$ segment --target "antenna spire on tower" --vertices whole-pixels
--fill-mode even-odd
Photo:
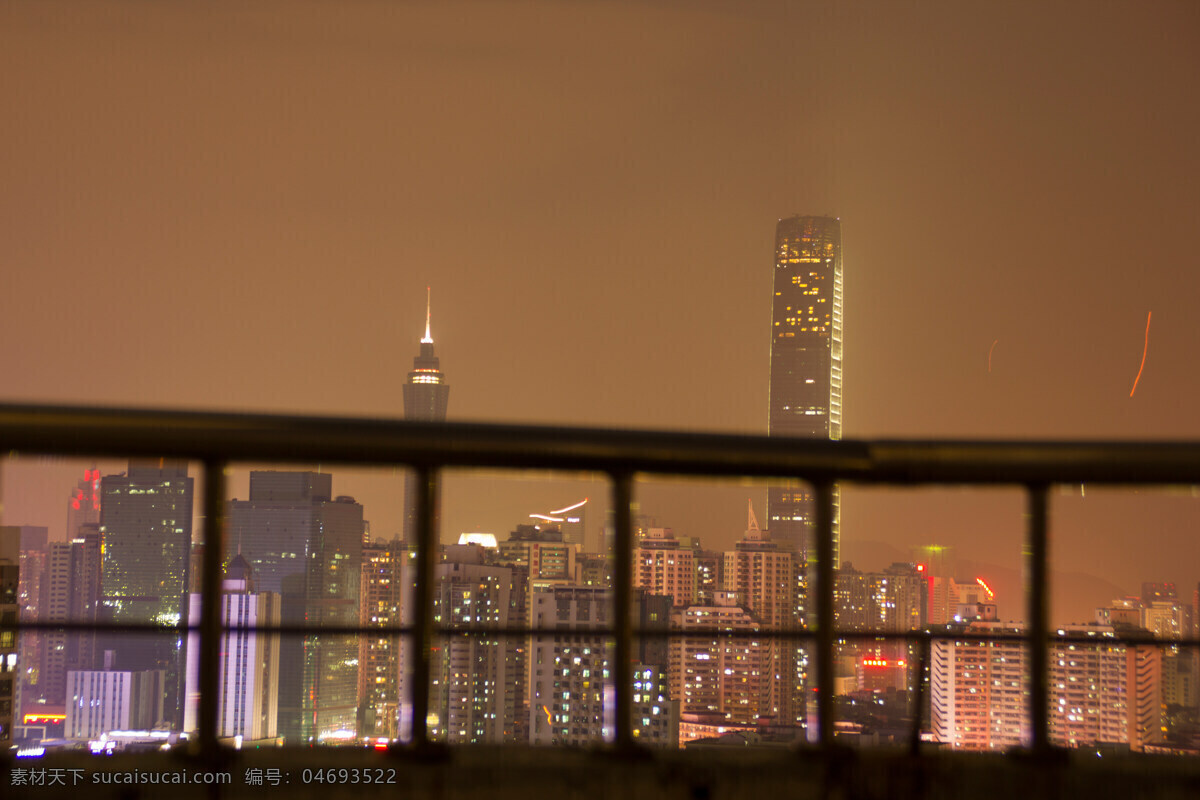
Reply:
[[[753,510],[753,500],[748,498],[748,531],[756,531],[760,530],[756,517]]]
[[[431,314],[431,287],[427,287],[427,314],[425,334],[420,343],[434,343],[431,334],[430,320]]]

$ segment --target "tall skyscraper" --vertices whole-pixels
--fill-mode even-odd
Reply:
[[[102,563],[102,609],[113,622],[176,624],[188,621],[184,597],[188,590],[193,502],[193,479],[188,477],[186,461],[131,461],[127,474],[102,477],[100,526]],[[165,715],[174,730],[182,723],[182,641],[178,635],[117,635],[106,636],[99,650],[115,649],[117,671],[165,670]]]
[[[835,218],[798,216],[778,221],[775,245],[768,432],[770,436],[830,439],[842,438],[842,314],[843,282],[840,220]],[[809,532],[813,523],[813,497],[806,486],[768,488],[768,529],[780,547],[797,552],[806,552]],[[834,528],[834,568],[840,560],[840,511],[835,493]]]
[[[403,395],[405,418],[410,420],[441,421],[445,420],[448,404],[449,386],[440,370],[440,363],[434,352],[434,343],[431,335],[430,318],[430,300],[427,294],[427,317],[425,335],[420,341],[420,351],[418,356],[414,358],[414,365],[403,388]]]
[[[440,363],[434,352],[434,345],[431,332],[430,295],[427,287],[427,314],[425,334],[420,341],[420,350],[403,388],[404,415],[406,420],[440,422],[445,420],[450,387],[440,369]],[[405,481],[405,514],[402,535],[405,542],[411,545],[415,544],[416,530],[416,501],[417,485],[415,476],[410,473]]]
[[[327,473],[255,471],[250,475],[250,501],[232,500],[229,505],[230,546],[238,549],[253,569],[257,591],[281,593],[281,620],[287,624],[350,626],[358,623],[362,548],[365,526],[362,506],[346,495],[331,499],[332,479]],[[358,680],[358,645],[354,637],[313,633],[304,637],[284,637],[280,644],[278,733],[293,743],[352,738],[356,729]]]

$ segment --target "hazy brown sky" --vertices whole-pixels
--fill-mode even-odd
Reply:
[[[1200,7],[1194,3],[477,3],[88,3],[9,2],[0,7],[0,372],[5,400],[399,417],[402,385],[423,328],[424,286],[433,285],[435,344],[451,386],[451,419],[765,432],[772,241],[776,218],[798,213],[841,216],[845,251],[845,427],[848,436],[1200,438],[1196,245],[1200,212]],[[1132,592],[1141,579],[1198,580],[1199,500],[1135,498],[1064,513],[1055,533],[1061,566],[1097,574]],[[946,513],[924,515],[908,499],[849,492],[844,514],[846,540],[955,543],[966,557],[1018,565],[1020,502],[978,505],[950,494]],[[449,488],[446,528],[510,529],[538,489],[484,491]],[[724,547],[744,526],[744,491],[714,510],[674,493],[651,511],[664,523]],[[61,525],[63,482],[24,479],[8,470],[4,521]],[[399,529],[396,481],[334,481],[363,500],[378,536]],[[1135,397],[1129,397],[1152,310],[1148,357]]]

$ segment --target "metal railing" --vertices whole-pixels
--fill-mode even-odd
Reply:
[[[840,482],[893,486],[1015,486],[1027,494],[1027,629],[1023,635],[971,632],[970,640],[1017,639],[1029,647],[1031,751],[1049,751],[1048,491],[1053,484],[1200,485],[1200,442],[827,441],[710,434],[164,411],[0,405],[0,451],[28,455],[178,458],[203,463],[205,522],[200,624],[191,626],[18,623],[17,630],[118,630],[199,634],[199,705],[197,746],[200,756],[218,756],[218,656],[223,626],[218,616],[226,513],[225,471],[231,463],[331,463],[359,466],[408,466],[416,471],[417,566],[414,578],[414,621],[411,626],[322,628],[259,625],[254,630],[287,634],[312,632],[410,636],[414,643],[412,747],[420,751],[432,745],[428,722],[432,640],[437,634],[552,635],[562,630],[531,628],[507,631],[483,627],[438,627],[434,619],[439,474],[445,468],[493,468],[601,473],[610,478],[615,522],[614,626],[589,628],[587,634],[615,639],[612,677],[616,699],[615,748],[620,752],[637,749],[632,714],[633,642],[640,637],[740,636],[724,630],[637,630],[632,623],[634,479],[638,474],[805,481],[813,486],[815,501],[815,613],[806,631],[757,631],[753,637],[815,642],[818,747],[834,744],[834,653],[839,640],[901,640],[918,643],[920,654],[911,746],[917,748],[921,724],[921,675],[930,662],[931,643],[940,638],[963,638],[963,634],[837,632],[834,625],[834,484]],[[1145,639],[1115,636],[1102,643],[1145,643]],[[1067,636],[1052,641],[1097,643],[1095,639]],[[1170,641],[1173,645],[1198,647],[1200,639]]]

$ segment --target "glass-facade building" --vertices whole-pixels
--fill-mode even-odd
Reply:
[[[242,555],[254,570],[256,591],[281,594],[281,620],[286,624],[349,626],[358,624],[362,549],[364,534],[363,507],[348,496],[332,497],[332,476],[323,472],[253,471],[250,476],[250,500],[229,502],[229,547]],[[358,644],[354,637],[313,633],[304,637],[286,636],[280,644],[278,734],[292,743],[352,738],[357,728]]]
[[[102,615],[116,623],[155,623],[169,625],[188,622],[185,595],[188,590],[193,508],[193,479],[187,475],[186,461],[131,461],[127,474],[102,477],[100,524],[102,569]],[[182,722],[182,638],[177,635],[106,635],[97,649],[115,651],[117,669],[127,671],[166,669],[164,714],[174,728]]]
[[[840,439],[842,424],[842,334],[843,270],[840,220],[828,217],[797,216],[779,220],[776,231],[770,361],[770,376],[768,432],[770,436]],[[813,521],[813,498],[808,485],[775,486],[768,489],[768,525],[772,538],[780,547],[805,554]],[[840,512],[835,493],[834,542],[834,567],[840,562]]]

